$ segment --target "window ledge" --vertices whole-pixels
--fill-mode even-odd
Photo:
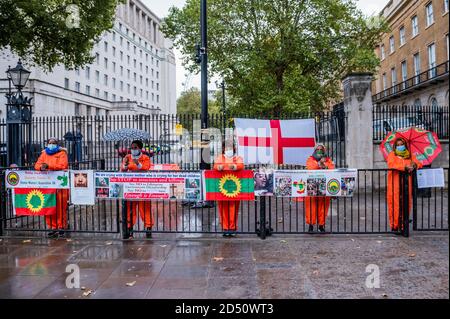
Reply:
[[[411,37],[411,40],[414,39],[420,35],[420,32],[415,35]]]
[[[432,23],[425,28],[425,30],[426,30],[431,27],[435,24],[434,20],[433,23]]]

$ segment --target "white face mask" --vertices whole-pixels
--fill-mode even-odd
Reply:
[[[132,149],[131,151],[131,155],[134,156],[135,156],[135,157],[140,155],[141,151],[137,149]]]
[[[226,150],[225,152],[225,156],[228,157],[232,157],[234,154],[233,150]]]

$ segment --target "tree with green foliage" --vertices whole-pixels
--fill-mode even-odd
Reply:
[[[112,28],[115,17],[116,7],[124,0],[0,0],[0,49],[8,48],[29,64],[39,66],[45,70],[50,71],[58,64],[62,64],[69,69],[78,68],[93,61],[92,50],[96,42],[104,32]]]
[[[208,0],[208,47],[210,76],[219,75],[225,79],[229,96],[231,97],[230,106],[231,112],[245,110],[248,114],[278,116],[283,113],[299,113],[322,110],[326,104],[340,97],[340,83],[342,76],[350,72],[373,72],[380,63],[374,52],[374,48],[386,26],[385,22],[369,23],[367,19],[350,0],[232,0]],[[164,20],[162,30],[167,37],[174,39],[174,44],[183,53],[183,63],[190,72],[198,72],[200,67],[195,61],[195,47],[200,41],[199,23],[200,15],[200,0],[187,0],[183,8],[172,7]]]
[[[177,101],[177,114],[200,114],[201,110],[201,93],[198,88],[192,86],[189,90],[182,92],[180,96]],[[219,114],[221,111],[221,92],[217,91],[215,95],[213,100],[210,100],[208,104],[208,112],[211,114]]]

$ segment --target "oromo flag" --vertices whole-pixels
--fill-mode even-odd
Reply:
[[[253,171],[249,170],[235,171],[225,171],[210,170],[204,171],[205,197],[207,201],[226,201],[254,200],[254,186]]]
[[[15,214],[18,216],[30,215],[32,216],[51,215],[56,213],[56,189],[45,189],[23,188],[14,188],[14,202]]]

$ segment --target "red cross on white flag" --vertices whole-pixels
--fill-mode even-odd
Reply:
[[[312,155],[315,144],[315,123],[314,119],[289,120],[260,120],[236,118],[235,121],[236,132],[238,143],[238,155],[243,157],[245,164],[286,164],[305,165],[308,157]]]

